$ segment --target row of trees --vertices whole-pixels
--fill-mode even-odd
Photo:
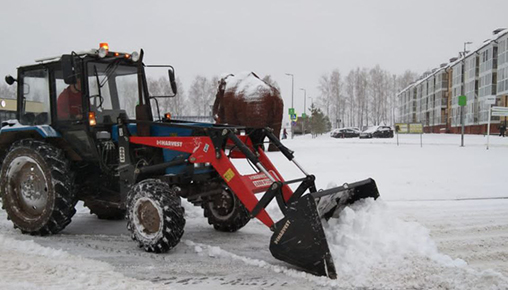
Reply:
[[[13,99],[15,98],[16,86],[17,85],[8,86],[7,84],[3,83],[1,83],[0,86],[0,98],[8,98]]]
[[[337,69],[323,75],[319,78],[318,87],[319,95],[315,103],[316,107],[311,108],[310,124],[316,123],[315,128],[328,126],[335,127],[360,127],[384,124],[394,124],[397,104],[396,93],[411,83],[416,78],[417,74],[409,71],[400,76],[392,74],[377,65],[373,68],[355,68],[344,75]],[[199,74],[192,81],[187,92],[181,81],[177,77],[178,97],[159,99],[159,105],[162,112],[170,112],[176,116],[189,115],[205,116],[210,115],[217,89],[219,78],[215,76],[208,78]],[[167,95],[170,90],[166,76],[159,79],[149,79],[150,94],[155,95]],[[0,84],[0,98],[14,98],[15,86]],[[137,91],[134,87],[132,91],[124,94],[128,102],[136,102]],[[262,79],[278,88],[278,84],[268,75]],[[320,124],[317,119],[311,120],[314,116],[325,119],[326,125]]]
[[[174,98],[161,99],[160,104],[161,110],[167,112],[171,112],[175,115],[180,116],[184,115],[207,116],[211,114],[212,109],[219,83],[219,76],[214,76],[208,78],[199,74],[193,80],[190,85],[188,92],[186,92],[182,83],[177,77],[178,97]],[[169,90],[168,85],[167,78],[162,77],[156,81],[155,79],[149,80],[150,92],[152,94],[157,91],[161,91],[161,95]],[[274,86],[280,91],[278,84],[272,79],[269,74],[262,79],[266,82]],[[160,88],[154,90],[153,88]]]
[[[385,124],[389,125],[395,122],[397,103],[396,96],[397,92],[409,85],[416,78],[417,74],[407,70],[403,75],[399,76],[389,73],[378,65],[371,69],[363,68],[357,68],[352,70],[344,76],[337,68],[330,73],[324,74],[320,77],[318,88],[320,95],[318,98],[318,107],[323,108],[324,112],[330,119],[334,127],[357,127],[361,128],[367,126]]]
[[[200,75],[199,75],[194,78],[187,93],[180,79],[178,77],[176,80],[178,91],[178,96],[174,98],[162,98],[158,100],[161,111],[166,112],[170,112],[174,115],[179,116],[186,115],[207,116],[211,114],[211,108],[215,99],[218,81],[218,77],[215,76],[210,79]],[[151,95],[167,95],[171,93],[171,91],[167,77],[162,77],[158,79],[149,79],[148,82],[149,90]]]

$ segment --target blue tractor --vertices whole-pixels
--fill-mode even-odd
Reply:
[[[269,128],[247,128],[239,126],[179,121],[159,112],[159,102],[177,93],[173,66],[149,66],[142,63],[143,51],[128,53],[110,51],[107,44],[101,44],[100,48],[39,60],[36,64],[19,67],[17,78],[6,76],[9,85],[17,84],[17,108],[16,119],[2,122],[0,133],[0,195],[8,217],[21,232],[33,235],[48,235],[60,232],[70,223],[78,199],[101,219],[127,219],[127,226],[137,244],[148,252],[164,253],[178,244],[184,232],[185,220],[181,197],[203,208],[204,215],[217,231],[234,232],[245,226],[251,218],[257,218],[273,231],[270,249],[275,257],[315,274],[334,278],[336,273],[321,221],[333,217],[348,204],[362,198],[379,196],[375,182],[371,179],[317,192],[313,175],[307,173],[294,158],[293,152],[283,145]],[[286,181],[264,152],[264,139],[272,143],[302,171],[304,177]],[[275,223],[265,209],[274,198],[285,217]],[[163,82],[148,82],[145,72],[148,68],[164,69]],[[236,158],[243,159],[252,165],[253,173],[240,173],[231,161]]]

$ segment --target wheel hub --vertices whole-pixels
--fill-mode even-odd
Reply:
[[[160,231],[161,225],[161,219],[159,211],[151,200],[147,199],[143,199],[138,201],[136,213],[139,223],[142,227],[142,232],[148,235],[152,235]]]
[[[38,216],[43,212],[48,201],[48,184],[45,176],[41,168],[35,160],[29,157],[23,156],[13,160],[8,170],[8,183],[17,195],[20,209],[27,214],[33,216]]]
[[[226,218],[233,212],[235,205],[235,201],[233,197],[230,192],[224,190],[221,194],[214,198],[211,202],[211,207],[210,207],[213,213],[216,217],[226,217]]]

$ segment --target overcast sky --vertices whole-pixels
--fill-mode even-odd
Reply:
[[[17,66],[33,63],[35,59],[98,47],[99,42],[109,42],[110,49],[128,52],[144,48],[146,64],[173,64],[187,91],[191,81],[197,75],[210,76],[245,71],[255,71],[259,76],[271,75],[280,85],[287,109],[291,103],[291,78],[284,73],[292,73],[295,77],[294,105],[299,115],[303,110],[303,92],[298,88],[306,88],[308,97],[316,97],[319,76],[337,68],[345,75],[351,68],[379,66],[397,75],[410,70],[420,73],[439,66],[461,51],[465,41],[473,41],[472,49],[491,36],[494,29],[508,26],[508,1],[436,0],[415,1],[403,0],[299,1],[295,0],[249,1],[232,0],[138,1],[125,0],[121,1],[44,1],[2,0],[0,11],[0,75],[15,74]]]

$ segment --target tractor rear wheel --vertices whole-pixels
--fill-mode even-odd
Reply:
[[[250,220],[250,214],[249,212],[235,194],[227,188],[224,188],[222,193],[212,196],[210,200],[202,204],[204,211],[204,216],[208,219],[208,223],[214,226],[216,230],[224,232],[236,232],[247,224]]]
[[[75,213],[76,196],[74,190],[74,175],[70,168],[70,163],[66,158],[63,151],[47,143],[30,139],[25,139],[16,142],[12,145],[3,162],[0,175],[3,204],[8,216],[15,226],[25,233],[33,235],[45,235],[58,233],[66,227]]]
[[[131,236],[145,251],[150,252],[161,253],[166,252],[178,244],[184,232],[185,221],[184,214],[184,208],[182,207],[180,197],[170,188],[168,184],[156,179],[147,179],[136,184],[129,193],[127,216],[128,222],[127,227],[131,232]]]

